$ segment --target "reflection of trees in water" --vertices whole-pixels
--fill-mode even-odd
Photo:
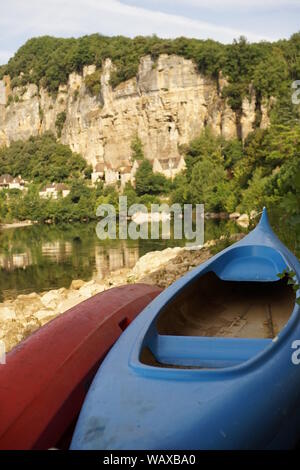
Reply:
[[[0,231],[0,301],[1,293],[6,297],[14,297],[20,293],[39,292],[62,287],[68,287],[73,279],[89,280],[93,278],[101,279],[111,272],[123,268],[130,268],[134,266],[139,257],[150,251],[161,250],[168,247],[185,245],[185,240],[173,240],[171,231],[171,240],[110,240],[100,241],[95,232],[95,223],[52,226],[34,226]],[[232,221],[216,220],[205,220],[205,241],[212,239],[218,239],[222,235],[229,235],[242,230]],[[296,234],[284,227],[279,227],[275,229],[279,237],[294,251],[296,243]],[[271,218],[272,226],[276,227],[275,221]]]
[[[95,231],[95,224],[74,224],[72,225],[46,226],[35,226],[6,230],[0,233],[0,285],[5,297],[14,297],[21,293],[38,292],[63,287],[68,287],[73,279],[89,280],[93,278],[101,279],[113,271],[124,268],[132,268],[140,257],[150,251],[159,250],[173,246],[184,245],[185,240],[173,240],[172,231],[170,240],[110,240],[100,241],[97,237]],[[206,221],[207,239],[219,237],[225,230],[224,224],[219,224],[214,221]]]
[[[125,267],[133,267],[139,256],[139,247],[137,242],[112,240],[100,241],[97,237],[95,231],[95,224],[75,224],[71,226],[36,226],[7,230],[0,233],[0,280],[1,290],[5,298],[14,297],[21,293],[38,292],[63,287],[69,287],[72,280],[78,278],[88,280],[94,277],[100,279],[115,270]]]

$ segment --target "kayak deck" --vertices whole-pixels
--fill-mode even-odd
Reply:
[[[240,282],[224,281],[220,279],[213,273],[209,272],[187,289],[164,309],[157,320],[157,329],[159,334],[164,335],[245,338],[274,338],[287,322],[293,310],[295,302],[295,295],[292,288],[288,286],[286,280],[280,280],[276,282]]]

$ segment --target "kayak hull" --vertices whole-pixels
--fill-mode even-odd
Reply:
[[[111,347],[128,325],[152,299],[160,293],[161,289],[143,284],[117,287],[98,294],[57,317],[14,348],[6,357],[6,365],[0,365],[0,449],[46,449],[54,446],[67,445],[68,436],[72,431],[83,401],[93,377],[102,361]]]

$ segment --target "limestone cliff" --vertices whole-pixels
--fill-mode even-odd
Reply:
[[[253,128],[256,116],[256,98],[253,90],[250,99],[244,98],[242,115],[237,116],[222,97],[221,91],[226,81],[221,75],[218,83],[198,73],[195,64],[191,61],[178,56],[161,55],[155,63],[149,55],[141,59],[137,76],[119,85],[113,90],[109,83],[110,76],[113,66],[109,58],[104,62],[101,78],[101,94],[96,97],[90,95],[85,86],[85,77],[95,71],[94,65],[85,67],[82,75],[72,73],[69,77],[68,84],[60,87],[57,96],[53,97],[44,89],[38,90],[36,85],[30,84],[25,87],[11,90],[9,76],[0,81],[0,145],[9,145],[12,140],[25,139],[49,130],[56,133],[56,118],[61,113],[67,113],[61,136],[61,141],[69,145],[73,150],[81,153],[93,167],[98,161],[110,162],[115,168],[128,160],[132,151],[130,147],[133,136],[137,133],[144,144],[145,155],[148,159],[174,157],[179,155],[181,145],[188,143],[200,133],[204,126],[210,125],[216,133],[230,139],[238,135],[244,139]],[[268,112],[266,104],[261,106],[261,127],[268,127]]]

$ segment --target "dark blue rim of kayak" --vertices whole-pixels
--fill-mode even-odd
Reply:
[[[232,378],[237,375],[249,373],[278,353],[283,342],[287,341],[292,334],[295,327],[300,320],[300,306],[296,302],[292,313],[288,321],[275,338],[262,340],[253,338],[246,340],[255,342],[264,341],[265,347],[251,358],[237,365],[211,369],[188,369],[161,367],[146,365],[139,360],[142,350],[145,346],[145,339],[151,330],[156,328],[156,321],[163,308],[176,298],[185,288],[188,282],[196,281],[199,277],[208,272],[215,271],[211,267],[229,253],[240,248],[250,247],[259,252],[263,248],[267,248],[267,253],[271,254],[268,249],[272,249],[273,253],[281,267],[277,274],[287,269],[296,273],[294,278],[296,282],[300,283],[300,265],[297,259],[282,243],[274,233],[269,223],[266,209],[264,208],[260,221],[256,228],[243,239],[219,253],[174,283],[157,297],[144,311],[148,311],[150,319],[140,331],[134,344],[129,359],[129,366],[136,374],[154,378],[192,380],[211,378],[223,380]],[[251,279],[255,281],[275,281],[275,277],[268,279]],[[230,279],[238,282],[249,280],[242,277],[238,279]],[[229,342],[237,338],[224,338],[224,340]],[[229,280],[225,275],[224,280]],[[296,293],[300,295],[300,290]]]

